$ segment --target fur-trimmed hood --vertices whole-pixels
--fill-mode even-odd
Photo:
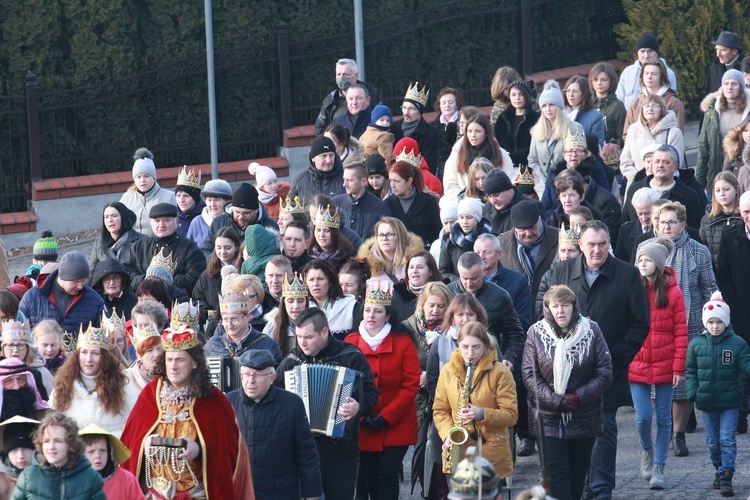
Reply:
[[[735,127],[727,133],[723,140],[723,149],[725,153],[730,160],[734,160],[740,157],[743,154],[742,131],[741,127]]]
[[[358,162],[364,161],[364,154],[365,152],[364,147],[358,139],[351,136],[347,144],[347,148],[349,149],[349,153],[343,161],[343,165],[346,166]]]
[[[385,264],[378,258],[374,252],[374,247],[377,242],[377,237],[373,236],[364,241],[358,250],[357,257],[365,259],[370,267],[372,278],[385,273]],[[421,238],[415,234],[408,232],[409,240],[407,250],[405,254],[406,259],[415,252],[424,250],[424,244]],[[405,262],[402,268],[403,273],[405,270]]]
[[[702,112],[706,112],[713,107],[717,113],[721,113],[719,106],[719,101],[718,99],[722,92],[721,88],[714,92],[710,93],[701,101],[700,108]],[[750,90],[744,88],[747,103],[742,118],[747,117],[750,112]]]

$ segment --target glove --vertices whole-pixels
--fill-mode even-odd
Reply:
[[[561,413],[571,413],[580,406],[580,399],[576,393],[566,393],[563,398],[558,407]]]
[[[386,428],[388,425],[387,421],[380,415],[373,417],[369,416],[364,419],[361,424],[363,427],[374,430],[380,430]]]

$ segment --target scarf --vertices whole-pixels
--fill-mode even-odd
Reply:
[[[458,327],[452,326],[437,339],[437,348],[440,370],[449,362],[452,354],[458,346],[457,339],[459,330]]]
[[[404,137],[410,137],[414,132],[417,127],[421,121],[421,117],[420,119],[414,122],[409,123],[402,121],[401,127]]]
[[[444,124],[452,123],[457,121],[459,117],[459,111],[457,110],[452,116],[449,120],[445,119],[444,115],[440,114],[440,123],[446,125]]]
[[[532,257],[532,252],[535,246],[539,245],[544,235],[544,224],[540,224],[540,235],[537,240],[530,244],[524,243],[518,240],[517,240],[517,256],[522,268],[523,272],[527,279],[529,286],[532,284],[535,270],[535,263]]]
[[[249,313],[250,315],[250,320],[251,322],[256,320],[262,316],[263,312],[262,305],[259,303],[252,308],[251,309]]]
[[[463,232],[458,222],[454,223],[451,228],[450,239],[453,244],[466,251],[472,251],[475,242],[479,235],[490,233],[492,229],[490,222],[487,219],[483,218],[478,223],[476,228],[468,233]]]
[[[275,194],[267,193],[261,189],[257,189],[258,195],[259,200],[261,204],[266,204],[270,203],[273,199],[277,197],[278,193]]]
[[[440,327],[442,320],[440,319],[432,319],[428,320],[423,313],[416,313],[416,322],[419,334],[425,337],[427,344],[431,345],[438,336],[442,334]]]
[[[315,259],[324,260],[332,264],[335,269],[338,269],[348,257],[347,255],[339,250],[332,252],[327,252],[314,246],[310,249],[309,254]]]
[[[119,238],[115,241],[111,247],[112,252],[119,257],[119,253],[125,246],[129,239],[130,235],[130,230],[119,236]]]
[[[372,336],[367,332],[364,319],[359,324],[359,332],[362,338],[374,352],[381,344],[384,339],[390,334],[392,328],[390,323],[386,323],[379,333],[374,336]]]
[[[413,286],[411,283],[407,284],[407,289],[411,292],[418,297],[420,297],[423,291],[423,290],[429,282],[421,286],[417,287]]]

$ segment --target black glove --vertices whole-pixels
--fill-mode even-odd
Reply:
[[[580,399],[576,393],[566,393],[563,398],[558,407],[561,413],[568,413],[572,412],[580,406]]]
[[[369,416],[364,419],[361,424],[363,427],[374,430],[380,430],[386,428],[388,425],[387,421],[380,415],[373,417]]]

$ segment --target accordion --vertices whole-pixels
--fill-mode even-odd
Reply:
[[[239,358],[231,356],[208,356],[207,361],[211,383],[225,393],[241,388],[241,380]]]
[[[361,392],[358,387],[358,371],[344,367],[321,364],[301,364],[285,372],[285,389],[298,395],[303,401],[310,425],[313,433],[341,439],[347,437],[346,422],[338,413],[339,408],[351,397]]]

